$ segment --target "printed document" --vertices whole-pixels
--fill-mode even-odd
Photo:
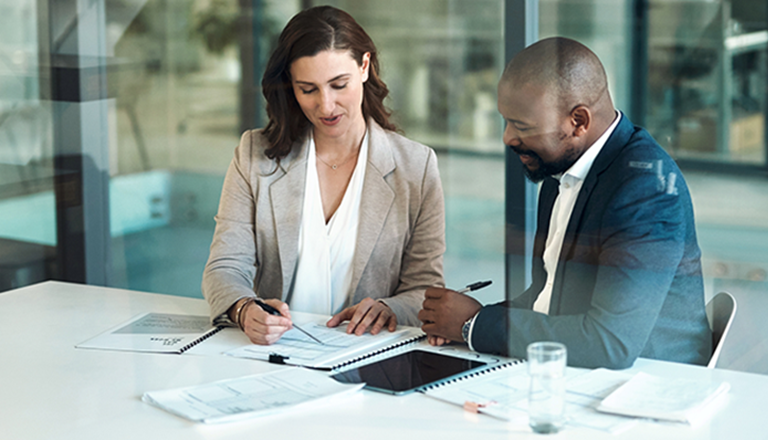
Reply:
[[[209,317],[203,316],[161,313],[146,313],[135,316],[130,320],[104,332],[76,346],[82,348],[179,354],[204,341],[211,336],[220,331],[220,328],[211,326]]]
[[[319,400],[354,392],[362,388],[363,384],[350,385],[339,383],[322,373],[301,368],[284,368],[273,372],[220,381],[208,384],[178,389],[145,393],[142,400],[176,415],[195,422],[208,423],[221,423],[270,414]]]
[[[717,401],[729,391],[730,386],[727,382],[713,381],[705,381],[682,378],[674,379],[659,377],[640,372],[635,375],[628,381],[605,398],[597,408],[600,411],[631,416],[688,423],[696,427],[710,417],[714,411],[718,409]]]

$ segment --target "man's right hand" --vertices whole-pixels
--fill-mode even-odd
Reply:
[[[449,341],[463,342],[461,327],[465,321],[476,314],[483,306],[473,298],[455,291],[441,288],[430,288],[426,290],[422,309],[417,316],[423,323],[422,330],[427,333],[430,344],[435,345],[441,345]]]

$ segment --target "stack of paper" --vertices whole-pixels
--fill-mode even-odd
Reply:
[[[300,368],[285,368],[274,372],[220,381],[208,384],[178,389],[145,393],[142,400],[167,411],[195,422],[210,423],[218,423],[265,415],[329,397],[358,391],[364,384],[349,385],[336,382],[324,374]]]
[[[597,408],[599,411],[630,416],[689,423],[695,426],[708,418],[718,407],[716,403],[731,389],[727,382],[715,382],[686,379],[673,379],[657,377],[640,372],[604,399]]]

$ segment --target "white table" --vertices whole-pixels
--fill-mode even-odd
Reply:
[[[207,314],[208,306],[203,300],[55,282],[47,282],[0,294],[0,438],[17,440],[38,439],[165,439],[277,439],[281,438],[332,439],[348,438],[427,439],[523,438],[586,439],[768,439],[768,376],[640,359],[633,368],[661,376],[724,380],[732,384],[727,405],[707,424],[696,429],[681,425],[644,422],[619,435],[584,429],[567,429],[556,435],[543,437],[488,416],[465,413],[461,408],[418,394],[396,397],[364,390],[350,397],[341,398],[324,405],[225,425],[203,425],[191,423],[139,401],[144,392],[192,385],[282,368],[264,362],[219,356],[169,355],[74,349],[75,345],[140,313],[152,311],[172,313]]]

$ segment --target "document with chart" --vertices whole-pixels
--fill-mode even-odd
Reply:
[[[219,332],[222,328],[211,326],[209,316],[202,316],[162,313],[145,313],[133,317],[128,321],[110,329],[77,345],[77,348],[164,353],[181,354]]]
[[[341,384],[331,379],[322,373],[300,368],[288,368],[266,373],[178,389],[148,392],[143,395],[142,401],[194,422],[209,423],[219,423],[266,415],[324,399],[354,392],[362,388],[363,384],[353,385]]]
[[[335,328],[328,328],[325,324],[331,316],[317,315],[295,312],[292,315],[293,321],[322,342],[318,343],[296,329],[289,330],[275,344],[267,346],[255,345],[247,345],[225,352],[224,354],[237,357],[264,360],[278,361],[286,364],[327,369],[334,369],[381,353],[424,338],[424,334],[418,327],[399,326],[394,333],[385,329],[376,335],[366,334],[359,336],[346,333],[346,322]]]

